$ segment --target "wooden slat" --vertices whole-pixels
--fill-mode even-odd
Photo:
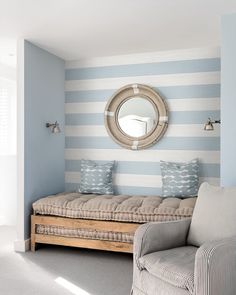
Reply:
[[[107,241],[95,240],[89,239],[71,238],[59,236],[45,235],[39,234],[35,234],[35,242],[38,243],[52,244],[59,245],[77,247],[93,249],[112,251],[121,252],[132,253],[133,251],[133,246],[132,244],[119,242]]]
[[[90,229],[102,231],[109,231],[125,233],[134,233],[136,229],[140,226],[140,224],[134,223],[119,222],[113,221],[100,221],[96,220],[80,219],[65,218],[61,217],[48,216],[32,215],[32,221],[36,224],[55,226],[60,226],[72,228],[77,228]]]

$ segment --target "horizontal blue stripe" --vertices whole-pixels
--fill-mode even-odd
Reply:
[[[153,175],[159,175],[161,174],[160,163],[158,162],[142,162],[125,161],[121,161],[117,162],[116,160],[114,169],[114,173],[126,174],[130,174]],[[211,164],[199,163],[199,176],[202,177],[220,177],[220,164]],[[65,170],[69,172],[79,172],[80,170],[81,161],[79,160],[66,160],[65,163]],[[95,161],[98,163],[102,164],[106,163],[106,161]]]
[[[66,69],[65,74],[65,80],[80,80],[95,79],[108,78],[125,77],[134,76],[157,75],[185,73],[207,72],[212,71],[220,71],[220,58],[207,58],[209,59],[188,60],[174,61],[162,62],[158,62],[142,64],[132,64],[124,65],[106,66],[98,67],[82,68]]]
[[[149,149],[156,150],[205,150],[203,151],[212,150],[220,150],[220,137],[190,137],[192,138],[186,137],[164,137]],[[122,147],[117,144],[109,137],[66,137],[65,144],[66,148],[92,149],[121,149]]]
[[[178,111],[174,112],[170,112],[169,119],[169,123],[172,124],[203,124],[206,122],[206,118],[209,118],[216,119],[220,118],[220,111]]]
[[[96,113],[94,114],[66,114],[65,117],[65,124],[68,125],[103,125],[104,123],[104,117],[102,113]]]
[[[117,194],[130,195],[148,195],[146,196],[152,195],[161,196],[162,192],[161,188],[143,187],[136,187],[118,186],[114,186],[114,192],[117,196]],[[65,186],[65,190],[69,192],[76,191],[78,191],[78,183],[66,183]]]
[[[174,112],[170,112],[169,117],[169,123],[172,124],[204,124],[209,116],[213,119],[219,119],[220,117],[220,111],[176,111]],[[66,114],[65,119],[65,124],[68,125],[103,125],[104,123],[104,117],[103,113],[92,113],[90,114],[84,113],[82,114]]]
[[[78,102],[93,102],[106,101],[112,96],[115,91],[116,90],[111,89],[108,90],[96,90],[78,91],[66,91],[65,94],[65,101],[69,103]]]
[[[78,191],[78,183],[65,183],[65,191],[70,192]]]
[[[210,84],[208,85],[199,85],[177,86],[170,86],[154,88],[164,98],[178,99],[185,98],[201,98],[220,97],[220,84]],[[113,89],[109,90],[100,90],[78,91],[67,91],[65,94],[66,102],[70,103],[77,102],[90,102],[107,101],[113,94],[117,90]]]

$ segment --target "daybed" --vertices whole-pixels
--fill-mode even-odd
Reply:
[[[180,198],[162,198],[158,196],[97,195],[74,193],[63,193],[46,197],[40,199],[33,204],[33,214],[31,217],[31,250],[35,252],[35,245],[38,243],[53,244],[113,251],[126,252],[132,253],[134,232],[141,224],[152,221],[170,221],[191,218],[196,198],[179,199]]]

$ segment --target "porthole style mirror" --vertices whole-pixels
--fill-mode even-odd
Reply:
[[[123,147],[135,150],[147,148],[157,142],[164,134],[168,125],[168,110],[165,102],[158,93],[148,86],[139,84],[132,84],[121,88],[116,92],[114,94],[108,102],[106,106],[104,116],[106,129],[113,140]]]

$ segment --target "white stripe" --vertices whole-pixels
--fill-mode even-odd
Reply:
[[[220,135],[220,127],[218,124],[214,126],[214,131],[208,132],[203,130],[204,126],[204,124],[170,124],[168,127],[167,131],[164,136],[171,137],[219,137]],[[97,125],[87,126],[89,125],[75,126],[71,125],[69,126],[65,126],[65,134],[66,136],[77,137],[108,137],[108,134],[104,125]]]
[[[216,72],[207,72],[193,73],[181,74],[159,75],[154,75],[126,77],[110,78],[97,79],[81,80],[70,80],[65,82],[65,91],[79,91],[109,89],[117,89],[123,87],[124,85],[137,83],[151,85],[157,87],[169,86],[188,85],[193,85],[220,84],[220,72],[218,71]]]
[[[65,160],[74,160],[87,159],[109,161],[109,160],[124,161],[152,162],[159,162],[160,160],[169,161],[189,161],[197,157],[202,163],[220,163],[220,151],[206,151],[172,150],[145,150],[133,151],[125,149],[65,149]]]
[[[217,98],[205,98],[187,99],[189,98],[181,99],[171,99],[165,100],[167,104],[170,111],[195,111],[220,110],[220,98],[216,97]],[[103,113],[107,102],[82,102],[80,103],[66,103],[65,106],[65,113],[67,114],[71,114],[78,113],[76,114],[85,113]]]
[[[67,136],[78,137],[76,136],[85,137],[87,136],[92,137],[108,137],[108,135],[106,129],[104,125],[97,125],[91,126],[83,125],[81,126],[65,126],[65,135]]]
[[[101,57],[94,58],[75,61],[66,61],[66,68],[76,68],[97,67],[108,66],[134,64],[148,63],[163,62],[185,60],[189,60],[209,58],[216,58],[220,57],[220,47],[214,47],[212,48],[197,48],[185,49],[166,51],[150,52],[135,54],[121,55]]]
[[[70,114],[77,113],[77,114],[84,113],[103,113],[107,102],[82,102],[80,103],[66,103],[65,106],[65,112],[66,114]]]
[[[195,99],[170,99],[166,100],[167,103],[170,111],[197,111],[220,110],[220,98],[199,98]]]
[[[121,186],[145,187],[162,187],[162,184],[161,175],[150,175],[128,174],[114,174],[113,179],[114,185]],[[66,172],[65,175],[65,182],[68,183],[79,183],[80,179],[80,172]],[[211,177],[206,177],[204,178],[200,178],[200,183],[205,182],[205,181],[214,185],[219,185],[219,178]]]

